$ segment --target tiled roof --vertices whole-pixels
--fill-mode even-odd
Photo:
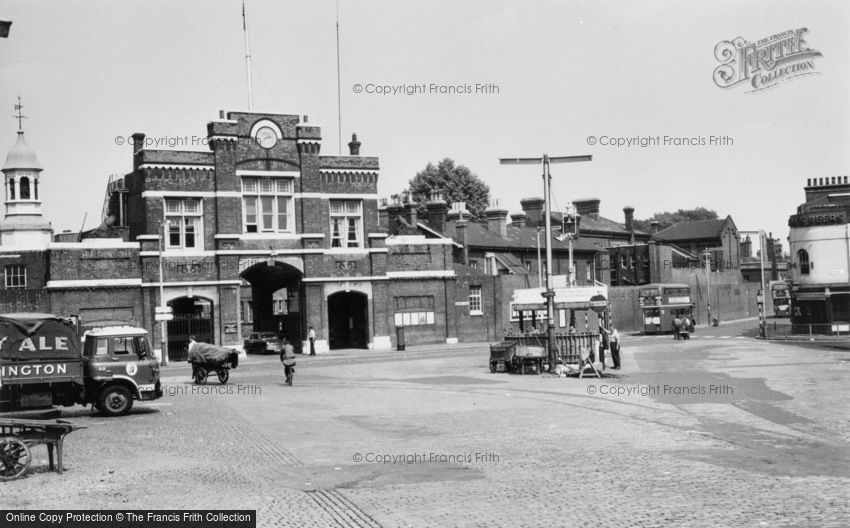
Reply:
[[[654,235],[654,238],[667,241],[707,239],[718,238],[729,217],[723,219],[711,220],[687,221],[678,222],[672,226],[660,231]]]
[[[520,228],[512,226],[507,226],[507,237],[502,237],[496,233],[489,231],[485,225],[468,221],[466,229],[466,235],[467,245],[471,247],[479,247],[497,250],[501,249],[510,250],[522,249],[537,251],[537,229],[533,227]],[[601,251],[599,247],[591,242],[580,238],[573,243],[573,249],[577,251]],[[458,242],[462,242],[456,234],[456,222],[452,221],[447,223],[446,234]],[[568,244],[566,240],[560,241],[553,237],[553,250],[568,250]],[[544,238],[541,233],[541,247],[545,247]]]
[[[588,215],[582,215],[580,221],[580,229],[583,231],[607,232],[625,235],[629,234],[624,225],[610,219],[597,215],[595,217]],[[563,214],[559,212],[552,212],[553,221],[561,222]],[[635,229],[635,234],[638,235],[648,236],[650,234],[641,230]]]

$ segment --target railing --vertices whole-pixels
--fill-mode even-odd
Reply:
[[[770,339],[789,339],[811,337],[842,337],[846,338],[850,337],[850,323],[846,322],[836,322],[829,324],[813,324],[767,321],[764,327],[763,336]]]
[[[578,364],[584,350],[595,354],[598,349],[601,337],[598,332],[582,332],[570,334],[562,333],[555,334],[555,347],[557,357],[565,364]],[[516,341],[518,349],[517,353],[520,354],[520,347],[527,348],[541,348],[545,356],[547,348],[547,333],[514,333],[505,335],[504,341]]]

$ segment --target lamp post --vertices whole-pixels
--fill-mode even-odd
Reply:
[[[542,163],[543,168],[545,217],[544,222],[546,246],[546,290],[542,295],[546,298],[547,314],[547,343],[549,362],[549,371],[554,373],[557,361],[554,332],[554,299],[555,293],[552,287],[552,236],[551,213],[551,178],[549,167],[551,163],[592,162],[592,155],[551,157],[544,153],[542,158],[500,158],[500,163],[504,165],[537,165]]]
[[[710,294],[710,283],[711,261],[711,253],[707,250],[705,250],[704,254],[706,258],[706,273],[707,295],[707,312],[708,318],[707,323],[710,327],[712,323],[711,313]]]
[[[568,284],[571,288],[576,285],[573,245],[573,241],[578,232],[580,216],[577,212],[574,204],[571,201],[566,208],[563,218],[563,223],[562,236],[565,237],[568,243]]]
[[[537,238],[537,253],[538,275],[538,287],[542,287],[543,285],[542,275],[543,271],[541,255],[540,236],[541,228],[539,225],[536,230]]]
[[[163,255],[165,248],[165,239],[170,226],[170,221],[166,220],[161,223],[161,228],[159,231],[160,244],[159,259],[159,282],[160,304],[157,315],[161,325],[160,335],[161,339],[161,366],[168,366],[167,328],[167,314],[171,312],[165,302],[164,293],[163,262]]]

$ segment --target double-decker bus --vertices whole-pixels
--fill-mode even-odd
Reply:
[[[687,317],[692,323],[694,319],[693,315],[694,307],[691,301],[691,294],[690,287],[686,284],[649,284],[640,287],[638,295],[639,306],[643,316],[643,330],[645,334],[666,333],[672,332],[673,328],[672,322],[677,316],[681,319]]]
[[[771,281],[769,285],[773,307],[775,317],[790,317],[790,306],[791,302],[789,286],[787,282],[783,281]]]

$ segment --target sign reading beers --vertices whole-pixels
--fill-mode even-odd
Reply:
[[[823,225],[830,225],[843,224],[847,223],[847,214],[843,211],[831,213],[814,213],[793,215],[789,218],[788,227],[805,227]]]

